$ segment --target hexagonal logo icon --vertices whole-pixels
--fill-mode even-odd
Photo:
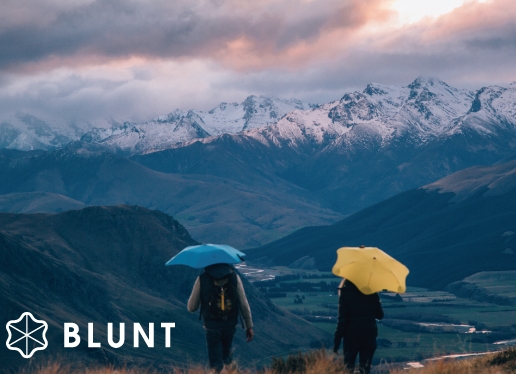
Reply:
[[[6,343],[7,348],[11,350],[17,351],[25,358],[30,358],[37,351],[46,349],[48,345],[48,342],[46,338],[46,333],[48,329],[48,323],[42,320],[38,320],[29,312],[24,312],[18,319],[9,321],[6,325],[8,336]]]

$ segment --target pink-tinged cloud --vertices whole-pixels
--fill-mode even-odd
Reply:
[[[516,8],[513,0],[492,0],[480,3],[474,2],[467,3],[451,12],[442,16],[438,21],[434,22],[433,27],[428,31],[427,36],[431,39],[463,38],[467,40],[467,37],[484,35],[486,38],[493,34],[500,34],[500,30],[504,30],[503,34],[509,36],[516,38],[516,34],[505,31],[515,30],[516,24]]]
[[[147,60],[184,60],[200,58],[216,61],[226,68],[238,71],[258,71],[271,68],[296,70],[346,59],[360,51],[391,55],[398,53],[417,55],[426,49],[433,54],[449,54],[458,43],[464,49],[514,48],[516,9],[510,0],[495,0],[482,3],[468,2],[454,11],[435,20],[428,20],[399,28],[391,21],[396,17],[391,0],[337,0],[315,1],[287,0],[237,1],[181,0],[177,1],[111,0],[81,0],[72,3],[47,0],[22,0],[9,2],[0,16],[0,69],[21,72],[40,71],[60,66],[76,67],[97,65],[111,61],[122,61],[135,56]]]
[[[83,64],[87,61],[122,59],[133,56],[164,59],[193,58],[199,57],[221,59],[224,64],[241,68],[257,68],[273,65],[299,64],[303,61],[313,61],[313,53],[325,56],[332,55],[332,50],[341,49],[356,30],[369,23],[385,20],[389,14],[384,0],[336,0],[318,1],[280,0],[246,2],[238,1],[165,1],[151,2],[140,0],[112,0],[82,1],[76,6],[58,6],[50,0],[31,1],[27,5],[27,1],[13,2],[6,8],[2,19],[9,20],[0,29],[0,68],[16,69],[26,64],[48,61]],[[29,12],[34,4],[34,13]]]
[[[453,44],[457,45],[461,44],[463,48],[474,47],[474,41],[487,41],[487,43],[480,43],[479,47],[486,47],[490,48],[500,46],[496,43],[490,44],[493,39],[503,40],[507,41],[507,47],[516,48],[513,42],[516,38],[514,31],[516,27],[516,8],[511,0],[492,0],[488,2],[468,2],[449,13],[443,15],[436,19],[424,19],[416,24],[412,24],[393,30],[383,37],[380,33],[375,40],[378,44],[374,46],[389,51],[404,50],[413,52],[418,48],[432,48],[437,45]]]
[[[309,3],[306,7],[301,9],[291,2],[291,10],[284,9],[284,17],[272,17],[264,24],[269,25],[269,35],[261,35],[257,33],[250,33],[239,35],[225,43],[224,47],[214,53],[215,58],[227,66],[239,70],[258,70],[272,68],[300,69],[322,60],[330,60],[338,57],[350,47],[355,44],[359,33],[366,25],[387,23],[394,16],[394,12],[387,6],[388,2],[381,0],[373,0],[366,2],[358,0],[333,3],[333,8],[320,8],[318,2]]]
[[[379,34],[371,39],[370,48],[380,55],[386,65],[384,71],[393,70],[396,60],[399,67],[408,71],[418,68],[420,72],[439,76],[444,79],[469,82],[510,82],[516,79],[516,73],[512,61],[516,61],[516,8],[511,0],[494,0],[486,2],[468,2],[451,12],[436,19],[423,19],[421,22],[403,27],[384,35]]]

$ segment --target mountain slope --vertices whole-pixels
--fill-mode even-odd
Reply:
[[[62,195],[42,192],[29,192],[27,193],[15,193],[0,195],[0,212],[23,213],[44,213],[61,212],[69,210],[74,210],[84,208],[85,204]]]
[[[252,247],[270,241],[307,224],[326,224],[340,219],[339,215],[312,202],[305,191],[295,186],[276,185],[273,181],[262,181],[256,176],[256,184],[237,183],[229,179],[207,175],[182,175],[157,172],[125,158],[108,153],[100,153],[82,148],[69,148],[26,157],[5,155],[0,160],[0,194],[43,192],[62,195],[87,205],[102,205],[133,204],[160,210],[175,216],[185,225],[196,239],[208,242],[224,242],[240,247]]]
[[[268,125],[275,122],[287,113],[295,109],[304,109],[310,106],[298,100],[288,100],[259,96],[249,96],[243,103],[222,103],[208,112],[192,110],[188,111],[176,110],[165,116],[160,116],[150,121],[142,123],[134,123],[126,122],[122,125],[105,128],[97,128],[93,129],[80,138],[82,142],[100,145],[107,150],[132,154],[143,153],[149,153],[173,147],[197,139],[224,134],[234,134],[245,130]]]
[[[32,115],[25,113],[17,113],[14,115],[5,117],[0,120],[0,149],[5,148],[10,149],[25,150],[25,151],[38,149],[43,150],[50,150],[60,148],[71,141],[79,139],[89,126],[86,124],[75,124],[59,125],[51,121],[46,121]]]
[[[516,266],[513,250],[516,246],[516,161],[512,160],[494,166],[476,167],[458,172],[430,185],[402,193],[350,216],[331,226],[305,228],[273,243],[248,251],[249,260],[285,266],[304,256],[313,256],[319,269],[330,270],[336,259],[336,250],[343,246],[378,246],[407,265],[411,271],[408,280],[409,284],[435,288],[439,288],[478,272],[492,270],[515,270]]]
[[[206,362],[204,333],[197,313],[191,314],[186,311],[186,302],[198,271],[185,267],[165,267],[164,263],[185,246],[195,244],[187,232],[179,223],[163,213],[138,207],[120,206],[116,207],[93,207],[53,215],[45,214],[21,215],[0,213],[0,319],[2,324],[28,310],[49,323],[49,349],[35,357],[45,361],[51,356],[61,355],[69,360],[96,361],[118,364],[145,364],[157,368]],[[240,362],[246,363],[295,347],[308,345],[310,340],[324,337],[322,333],[311,325],[285,311],[277,308],[244,279],[257,334],[250,349],[246,349],[243,332],[239,330],[235,339],[236,353]],[[132,322],[140,322],[147,332],[149,322],[155,322],[155,348],[148,348],[142,343],[140,349],[133,349]],[[113,322],[116,330],[119,322],[126,322],[126,344],[117,350],[108,346],[106,338],[106,322]],[[62,326],[65,321],[79,324],[82,343],[75,349],[63,350]],[[3,369],[33,365],[18,354],[3,347],[0,351]],[[163,331],[160,327],[160,322],[175,322],[176,326],[171,332],[171,348],[165,348]],[[87,348],[87,322],[94,322],[95,340],[101,342],[102,348]]]
[[[403,191],[429,183],[459,170],[479,164],[492,164],[513,153],[516,147],[516,86],[483,88],[476,93],[455,89],[436,79],[419,78],[406,87],[385,86],[369,84],[364,91],[344,95],[341,100],[309,110],[296,110],[286,115],[275,124],[246,131],[240,134],[199,139],[183,147],[132,157],[137,161],[153,169],[169,173],[194,174],[207,174],[226,177],[241,182],[250,177],[249,172],[278,177],[289,183],[310,191],[311,198],[343,214],[350,214]]]
[[[330,148],[341,147],[343,152],[348,152],[347,147],[362,147],[365,140],[373,140],[384,147],[397,138],[403,138],[417,145],[425,143],[441,134],[453,120],[465,114],[471,106],[473,92],[456,89],[437,79],[420,77],[407,86],[389,86],[370,84],[361,92],[346,93],[340,100],[322,105],[309,111],[295,110],[280,120],[277,125],[248,131],[248,135],[268,139],[290,139],[296,144],[308,141]]]
[[[483,302],[488,302],[501,305],[516,305],[516,271],[497,271],[493,272],[481,272],[468,277],[463,280],[449,284],[446,288],[447,291],[461,297],[473,299]],[[513,249],[507,248],[504,253],[509,254],[514,254]],[[510,232],[504,236],[514,235],[514,232]]]
[[[152,120],[141,123],[125,122],[121,124],[114,122],[111,127],[93,127],[88,123],[65,123],[60,119],[43,119],[28,113],[3,114],[0,119],[0,148],[24,150],[51,150],[65,147],[69,142],[81,140],[86,143],[102,145],[103,150],[127,153],[145,153],[168,148],[176,144],[199,138],[227,133],[232,134],[273,123],[287,113],[295,109],[308,109],[311,105],[294,99],[288,100],[271,97],[251,95],[241,103],[229,103],[223,102],[208,112],[196,110],[185,110],[177,109],[166,115],[159,116]]]

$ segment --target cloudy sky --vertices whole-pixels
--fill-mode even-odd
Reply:
[[[2,0],[0,16],[0,117],[22,112],[69,122],[88,122],[99,125],[109,120],[146,120],[177,108],[209,110],[221,102],[241,102],[250,94],[302,99],[315,104],[338,99],[346,92],[363,89],[368,82],[406,85],[419,76],[437,77],[458,88],[478,89],[485,85],[510,83],[516,80],[516,8],[511,0]]]

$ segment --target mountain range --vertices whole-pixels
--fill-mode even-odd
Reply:
[[[80,140],[86,143],[98,144],[100,148],[113,152],[128,154],[147,153],[169,148],[195,139],[227,133],[232,134],[273,123],[290,111],[297,109],[306,109],[316,106],[295,99],[287,100],[278,98],[251,95],[241,103],[221,103],[210,111],[176,109],[166,115],[161,115],[149,121],[138,123],[128,121],[121,123],[111,121],[112,127],[94,127],[87,123],[62,124],[55,120],[44,120],[33,115],[21,112],[0,120],[0,148],[24,150],[51,150],[61,148],[71,142]]]
[[[120,365],[143,365],[157,369],[170,369],[171,365],[182,367],[189,364],[206,365],[207,359],[203,329],[197,313],[187,313],[186,304],[198,271],[184,266],[166,267],[165,262],[186,246],[197,244],[185,229],[171,217],[161,212],[133,206],[92,207],[55,214],[0,214],[0,324],[18,318],[22,312],[32,312],[35,318],[45,320],[49,325],[47,337],[49,344],[47,351],[37,352],[31,360],[23,359],[18,352],[7,350],[5,346],[0,351],[1,371],[12,372],[15,368],[28,370],[38,363],[56,359],[66,362],[96,363]],[[325,333],[303,320],[275,306],[242,276],[252,312],[256,335],[252,343],[246,344],[244,331],[239,327],[235,339],[236,357],[242,365],[291,349],[309,346],[311,340],[326,339]],[[139,349],[133,348],[132,331],[134,321],[140,323],[147,333],[149,322],[155,322],[155,348],[148,348],[141,340]],[[81,344],[76,348],[63,348],[63,322],[75,322],[80,329]],[[111,348],[107,343],[107,322],[113,323],[118,337],[118,322],[126,322],[126,343],[120,348]],[[165,348],[165,336],[160,322],[173,322],[177,325],[171,331],[171,348]],[[102,344],[100,348],[88,348],[87,323],[94,323],[94,340]]]
[[[150,168],[168,173],[213,175],[232,179],[241,183],[253,183],[258,179],[291,184],[306,190],[314,201],[343,215],[347,215],[406,190],[430,183],[454,172],[474,165],[491,164],[513,154],[516,148],[516,86],[484,88],[475,93],[455,89],[438,80],[419,78],[406,87],[392,87],[369,84],[364,91],[344,95],[341,100],[323,105],[310,110],[296,110],[286,115],[275,124],[250,130],[237,134],[199,139],[184,146],[142,155],[134,155],[132,159]]]
[[[249,96],[241,103],[222,103],[208,112],[193,110],[185,111],[177,109],[167,115],[158,117],[150,121],[142,123],[127,123],[109,128],[97,128],[93,129],[81,137],[82,142],[97,144],[110,151],[132,154],[144,154],[179,146],[190,141],[223,134],[235,134],[245,130],[269,125],[276,122],[286,114],[296,109],[306,109],[311,106],[298,100],[286,100],[277,98],[260,96]]]
[[[346,93],[340,100],[312,107],[296,101],[274,100],[262,97],[251,97],[241,104],[222,104],[208,113],[178,111],[144,124],[134,124],[90,133],[60,149],[43,153],[32,153],[30,157],[7,156],[0,164],[1,194],[42,193],[58,194],[88,205],[136,204],[163,211],[178,218],[197,240],[208,242],[221,241],[243,248],[257,247],[306,226],[328,224],[402,192],[428,184],[467,167],[493,164],[516,152],[516,85],[485,87],[475,92],[456,89],[435,78],[418,78],[405,87],[370,84],[361,92]],[[11,203],[0,204],[0,209],[22,211],[32,204],[33,195],[28,195],[25,207],[19,195],[6,197]],[[192,139],[173,140],[173,133],[183,134],[195,128],[198,134]],[[213,135],[219,131],[237,132]]]
[[[407,191],[358,212],[332,225],[321,227],[307,227],[270,244],[248,251],[248,257],[251,262],[264,264],[289,265],[304,257],[311,258],[318,269],[329,271],[335,262],[337,249],[344,246],[378,246],[408,266],[410,273],[407,281],[410,285],[438,289],[479,272],[495,270],[514,270],[516,265],[516,156],[491,166],[477,166],[460,171],[428,185]]]

